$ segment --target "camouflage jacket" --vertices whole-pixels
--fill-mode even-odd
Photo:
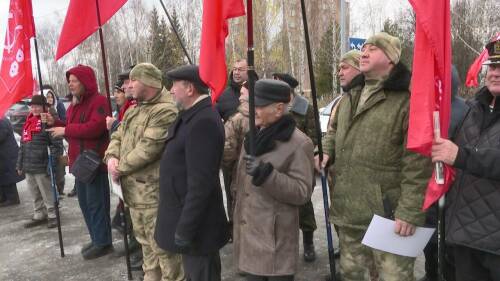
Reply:
[[[130,206],[136,208],[154,207],[158,205],[159,197],[159,170],[161,154],[164,148],[168,128],[173,123],[177,116],[178,111],[170,95],[164,87],[161,92],[151,100],[138,103],[137,106],[127,111],[121,124],[111,137],[111,141],[105,154],[104,162],[106,162],[112,157],[119,159],[119,164],[118,169],[121,175],[121,181],[125,203]]]
[[[323,141],[324,152],[329,155],[333,164],[332,175],[334,182],[332,208],[333,220],[335,224],[363,229],[367,227],[374,214],[387,217],[391,216],[416,225],[423,225],[425,216],[421,209],[427,183],[431,175],[431,160],[406,149],[410,93],[409,88],[411,74],[404,65],[398,64],[384,83],[382,89],[370,96],[359,112],[355,113],[364,83],[353,88],[341,101],[331,127]]]
[[[312,106],[307,99],[298,95],[294,97],[293,103],[290,106],[289,111],[296,123],[296,127],[301,131],[307,135],[313,142],[314,146],[318,145],[317,144],[317,134],[315,128],[315,123],[313,107]]]
[[[240,105],[236,114],[232,115],[224,125],[225,131],[225,141],[223,159],[222,165],[226,167],[232,167],[238,159],[241,149],[245,135],[249,129],[249,123],[248,114],[249,116],[248,100],[244,100],[240,99]]]

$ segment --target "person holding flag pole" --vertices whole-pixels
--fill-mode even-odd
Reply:
[[[469,108],[453,142],[439,137],[432,143],[432,162],[442,162],[457,169],[456,179],[447,196],[445,220],[446,226],[445,236],[447,244],[453,245],[453,251],[456,280],[461,281],[483,280],[494,281],[500,280],[500,217],[496,214],[500,213],[500,171],[499,167],[500,147],[497,136],[500,132],[500,107],[495,99],[500,95],[500,38],[496,37],[486,45],[490,59],[483,63],[487,66],[485,86],[481,88],[473,99],[468,102]]]

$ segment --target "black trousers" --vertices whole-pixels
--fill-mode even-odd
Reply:
[[[246,276],[246,280],[249,281],[294,281],[294,275],[280,276],[258,276],[249,274]]]
[[[456,281],[500,281],[500,255],[497,255],[463,246],[454,246],[454,250],[456,275]]]
[[[217,252],[207,256],[193,256],[184,254],[182,255],[183,261],[183,265],[187,281],[221,281],[221,262],[219,252]]]

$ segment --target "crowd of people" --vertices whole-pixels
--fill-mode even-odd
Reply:
[[[442,265],[445,279],[463,281],[500,280],[500,173],[497,162],[500,157],[500,106],[495,102],[500,93],[500,40],[493,40],[486,45],[489,55],[485,84],[474,97],[466,101],[457,96],[460,80],[455,68],[452,74],[452,112],[449,139],[437,139],[432,145],[432,158],[406,150],[410,94],[411,70],[401,62],[401,44],[398,38],[382,32],[367,38],[361,51],[352,50],[342,56],[337,72],[342,90],[332,109],[327,132],[323,139],[322,162],[316,150],[317,140],[313,108],[309,101],[295,90],[299,83],[291,74],[277,72],[269,79],[261,79],[249,69],[245,59],[236,60],[231,71],[229,85],[213,107],[208,87],[201,79],[197,65],[181,66],[164,73],[150,63],[139,63],[119,75],[113,91],[116,107],[113,112],[105,96],[99,94],[94,70],[90,66],[79,65],[66,71],[66,77],[72,100],[66,113],[61,109],[53,89],[49,87],[31,99],[31,112],[24,125],[19,148],[13,136],[12,129],[4,118],[0,123],[0,198],[2,206],[18,204],[19,198],[15,184],[25,178],[34,204],[33,216],[26,228],[45,224],[50,228],[57,226],[54,213],[54,195],[48,171],[50,161],[56,174],[58,192],[63,193],[65,164],[63,138],[68,142],[67,154],[69,170],[75,177],[75,190],[91,240],[80,249],[84,259],[94,259],[114,252],[111,227],[129,233],[132,268],[144,271],[144,280],[221,281],[221,261],[219,252],[228,242],[234,245],[234,267],[249,281],[294,281],[299,261],[299,238],[302,231],[303,259],[308,263],[316,260],[313,232],[317,229],[311,196],[315,185],[315,170],[327,170],[331,205],[329,217],[339,237],[340,279],[344,281],[379,280],[391,281],[414,280],[415,258],[398,255],[364,246],[361,242],[373,216],[378,215],[395,220],[393,232],[402,237],[413,236],[418,226],[437,226],[436,205],[425,213],[422,208],[425,190],[435,162],[442,162],[456,169],[455,181],[446,197],[446,262]],[[436,237],[425,248],[426,276],[421,280],[438,280]],[[249,76],[254,80],[256,136],[250,142],[248,91]],[[110,218],[110,184],[121,184],[123,196],[114,218]],[[226,197],[225,203],[219,171],[222,171]],[[173,84],[168,91],[164,83],[164,75]],[[123,228],[122,219],[127,220],[129,228]],[[125,218],[118,215],[122,209],[126,210]]]

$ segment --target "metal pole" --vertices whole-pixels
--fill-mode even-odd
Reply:
[[[100,17],[100,15],[99,0],[96,0],[96,4],[97,18],[99,29],[99,35],[101,50],[103,67],[105,82],[105,89],[108,100],[108,104],[110,112],[110,113],[113,112],[111,104],[110,90],[109,92],[110,86],[108,76],[108,70],[106,61],[106,57],[104,43],[102,28]]]
[[[109,110],[110,114],[112,112],[110,92],[109,90],[110,88],[108,76],[108,70],[106,61],[106,57],[104,43],[102,28],[101,20],[100,19],[100,15],[99,0],[96,0],[96,4],[97,18],[99,29],[99,36],[102,56],[102,60],[105,79],[105,88],[108,101]],[[125,217],[125,209],[123,201],[120,199],[119,203],[122,207],[120,216],[122,217],[122,225],[124,228],[124,243],[127,272],[128,280],[132,280],[132,275],[131,270],[129,249],[128,245],[127,224]]]
[[[178,32],[169,13],[168,12],[165,5],[164,6],[163,0],[160,0],[162,7],[166,14],[172,28],[184,53],[189,63],[190,64],[192,65],[193,63],[186,49],[183,41],[182,40],[182,39],[178,33]]]
[[[60,253],[61,257],[65,257],[63,240],[62,235],[61,222],[60,218],[59,205],[59,194],[57,190],[56,183],[55,175],[53,169],[53,158],[51,154],[50,147],[50,135],[49,138],[49,143],[47,146],[48,159],[49,171],[51,181],[51,185],[54,198],[54,206],[57,224]],[[38,46],[36,36],[36,32],[35,30],[34,42],[36,58],[37,68],[38,72],[39,84],[41,95],[43,95],[43,85],[41,71],[41,66],[39,56]],[[45,132],[46,124],[42,123],[42,131]]]
[[[308,61],[309,74],[314,113],[316,134],[317,138],[319,157],[319,162],[322,163],[323,153],[320,124],[319,119],[319,113],[318,109],[316,88],[315,83],[311,49],[307,20],[307,18],[304,0],[301,0],[302,19],[303,19],[305,41],[306,45],[306,50]],[[330,280],[335,281],[336,277],[335,260],[334,256],[333,239],[331,227],[329,220],[329,212],[328,191],[325,171],[322,169],[320,173],[322,186],[325,220],[327,235],[328,251],[330,270]]]
[[[249,154],[253,156],[255,155],[255,137],[256,133],[255,122],[255,98],[254,91],[255,79],[256,75],[251,75],[250,72],[255,72],[254,61],[254,53],[253,30],[253,10],[252,0],[247,0],[247,62],[249,75],[248,76],[249,102]]]

